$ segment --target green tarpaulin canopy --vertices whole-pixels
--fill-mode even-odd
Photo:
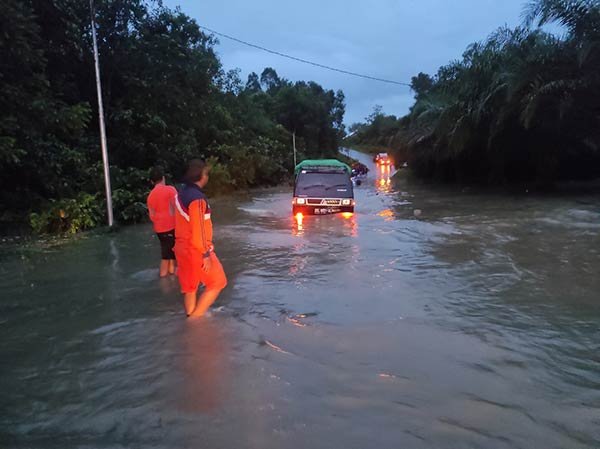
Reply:
[[[351,172],[351,168],[346,164],[336,159],[319,159],[315,160],[305,160],[299,163],[295,168],[295,175],[297,175],[301,170],[305,170],[313,168],[325,169],[329,168],[336,169],[344,169],[349,175]]]

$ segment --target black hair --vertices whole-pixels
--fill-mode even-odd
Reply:
[[[204,174],[208,168],[208,166],[204,160],[198,159],[194,159],[189,161],[187,166],[186,173],[184,177],[184,181],[188,183],[195,183],[201,180]]]
[[[163,179],[164,175],[164,171],[162,167],[158,166],[154,166],[156,167],[151,168],[149,173],[149,177],[151,181],[155,183],[159,182]]]

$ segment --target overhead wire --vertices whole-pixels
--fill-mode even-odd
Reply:
[[[239,39],[235,37],[216,31],[205,26],[199,25],[200,28],[214,34],[247,46],[254,48],[282,57],[321,68],[353,76],[385,83],[412,87],[409,83],[386,79],[363,74],[342,69],[322,64],[297,57],[277,51]]]

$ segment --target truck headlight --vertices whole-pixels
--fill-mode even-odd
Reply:
[[[349,199],[343,199],[342,201],[342,205],[346,205],[346,206],[351,204],[351,200]]]
[[[305,199],[303,198],[297,198],[296,200],[296,204],[301,205],[305,204]]]

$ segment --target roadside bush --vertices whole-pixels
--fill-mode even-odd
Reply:
[[[31,228],[35,233],[40,234],[52,233],[53,234],[74,234],[85,229],[89,229],[101,224],[103,217],[97,195],[93,195],[86,193],[81,193],[75,198],[63,199],[56,201],[51,201],[46,209],[39,213],[31,213],[29,219]]]
[[[226,166],[218,162],[217,157],[211,157],[206,161],[211,168],[210,175],[210,181],[207,186],[206,190],[209,195],[214,195],[220,193],[226,193],[234,190],[234,184],[232,183],[231,176]]]
[[[257,165],[255,158],[250,152],[250,148],[230,147],[222,148],[222,150],[230,159],[227,167],[230,177],[232,185],[239,189],[245,189],[253,185],[256,177]]]
[[[146,199],[152,187],[148,175],[148,171],[131,167],[124,169],[116,167],[111,167],[111,177],[113,188],[113,205],[116,219],[119,223],[126,224],[139,223],[147,220],[147,214]]]
[[[113,190],[112,195],[115,218],[119,223],[126,224],[139,223],[147,220],[148,213],[146,203],[147,192],[140,189],[139,188],[132,191],[122,188]]]

